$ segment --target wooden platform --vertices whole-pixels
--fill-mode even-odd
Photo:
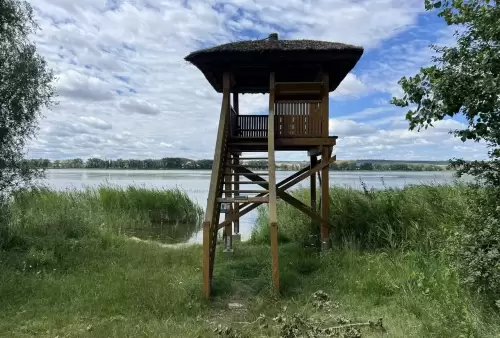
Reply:
[[[300,138],[275,138],[275,151],[307,151],[309,152],[324,146],[335,146],[336,144],[337,136],[330,136],[330,137]],[[266,138],[231,137],[233,138],[229,138],[227,146],[231,152],[267,152],[268,148],[268,142]]]

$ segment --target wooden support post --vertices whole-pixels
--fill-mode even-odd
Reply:
[[[210,273],[210,249],[212,240],[211,221],[204,221],[203,224],[203,272],[202,270],[203,276],[203,293],[204,297],[208,299],[210,295],[210,277],[209,279]]]
[[[241,239],[239,217],[237,217],[234,222],[234,230],[233,239],[240,241]],[[235,180],[234,187],[235,193],[235,197],[240,195],[239,194],[240,184],[239,185],[240,175],[235,175],[234,182]],[[235,214],[239,214],[240,207],[239,203],[234,203],[234,210]],[[239,155],[234,155],[233,158],[233,162],[235,165],[239,165]]]
[[[321,185],[322,196],[321,215],[323,220],[327,220],[329,219],[329,166],[327,165],[322,169],[321,178],[322,176]],[[323,221],[321,225],[321,243],[322,249],[326,249],[330,248],[330,238],[328,224],[324,221]],[[329,163],[330,159],[330,155],[328,147],[323,147],[322,156],[322,162]]]
[[[274,110],[275,104],[275,75],[273,71],[270,75],[269,113],[268,128],[268,162],[269,178],[268,176],[269,184],[269,219],[271,243],[272,265],[272,279],[275,293],[279,295],[279,283],[278,236],[276,194],[275,160],[275,155],[274,122],[275,114]]]
[[[216,239],[218,227],[220,211],[218,207],[220,205],[215,201],[221,194],[223,179],[223,160],[225,149],[226,128],[228,127],[229,111],[230,81],[230,74],[226,72],[223,76],[223,95],[217,136],[214,154],[213,166],[212,170],[204,222],[203,227],[203,294],[206,299],[210,297],[213,272],[213,265],[215,257],[215,251]]]
[[[312,174],[310,178],[310,206],[312,211],[316,213],[317,211],[317,206],[316,199],[317,201],[316,180],[316,174]],[[310,156],[310,167],[311,169],[315,167],[317,163],[317,158],[314,154],[314,156]],[[318,226],[318,225],[317,221],[313,218],[311,218],[311,227],[315,233]],[[315,241],[317,244],[316,240]]]
[[[224,239],[225,245],[224,252],[229,253],[233,253],[232,242],[232,224],[230,223],[224,227]],[[225,186],[224,184],[225,196],[227,199],[232,197],[231,189],[232,191],[232,183],[228,182],[230,180],[230,176],[226,176],[225,179]],[[227,157],[226,163],[230,164],[232,161],[231,155],[227,153]],[[232,203],[231,205],[229,214],[225,214],[225,220],[227,220],[229,216],[233,211]],[[232,169],[228,166],[226,166],[225,172],[228,174],[232,172]]]
[[[329,77],[328,73],[323,73],[323,94],[321,104],[322,129],[322,136],[324,137],[328,137],[329,131]]]
[[[237,241],[241,241],[240,226],[240,219],[241,218],[237,217],[233,224],[234,224],[234,232],[233,239]],[[237,115],[239,115],[239,101],[238,92],[233,92],[233,108]],[[240,175],[235,175],[234,179],[235,183],[234,184],[235,196],[240,196],[238,191],[240,188],[240,183],[239,185]],[[238,216],[240,208],[239,203],[234,203],[234,211]],[[239,155],[234,155],[233,157],[235,166],[240,164],[239,159]]]
[[[323,73],[323,83],[324,87],[322,101],[322,112],[321,112],[323,119],[323,136],[328,138],[329,128],[329,78],[328,73]],[[322,195],[322,205],[321,210],[322,218],[326,221],[329,217],[329,164],[322,169],[322,181],[321,185]],[[330,247],[330,238],[328,226],[323,221],[321,228],[321,244],[323,249],[326,249]],[[323,145],[322,154],[322,163],[330,163],[331,152],[329,147]]]

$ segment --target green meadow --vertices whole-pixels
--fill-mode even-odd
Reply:
[[[330,220],[335,226],[332,236],[333,249],[321,253],[316,247],[317,230],[308,218],[283,202],[278,204],[281,295],[274,295],[271,286],[271,268],[266,207],[259,208],[257,224],[249,241],[234,243],[234,254],[223,253],[221,244],[216,257],[212,300],[208,302],[202,298],[201,245],[169,246],[154,240],[137,240],[134,235],[137,229],[150,229],[160,226],[171,230],[172,243],[199,230],[202,211],[183,191],[104,187],[79,191],[28,190],[18,193],[3,207],[1,224],[0,279],[0,336],[7,337],[389,337],[498,337],[500,333],[500,317],[497,309],[486,297],[466,287],[453,263],[454,238],[462,231],[461,223],[479,199],[482,189],[463,185],[416,185],[401,189],[358,191],[346,188],[330,188]],[[306,190],[297,190],[294,195],[305,202],[310,198]]]

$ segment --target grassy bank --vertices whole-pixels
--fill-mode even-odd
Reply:
[[[389,248],[431,250],[438,248],[460,221],[464,218],[479,190],[463,185],[411,185],[402,189],[362,190],[340,187],[330,189],[329,202],[329,222],[335,226],[332,238],[336,245],[355,245],[361,249],[372,249]],[[280,201],[278,207],[280,234],[280,241],[309,244],[317,240],[318,232],[311,229],[310,220],[307,216],[288,204]],[[252,239],[256,243],[269,243],[267,208],[261,206]],[[309,205],[310,195],[308,189],[294,191],[294,197]]]
[[[459,284],[456,272],[447,265],[447,257],[437,247],[445,241],[447,231],[453,231],[454,220],[467,210],[470,193],[466,187],[421,187],[369,193],[332,188],[332,215],[339,227],[336,248],[324,254],[303,245],[300,228],[307,229],[310,222],[280,204],[279,212],[282,240],[280,258],[282,296],[276,300],[271,294],[270,252],[264,226],[258,226],[251,243],[236,243],[234,255],[217,254],[214,276],[214,300],[208,304],[201,299],[201,246],[174,249],[128,239],[112,229],[128,219],[125,215],[110,226],[93,227],[94,222],[78,221],[93,209],[81,203],[95,198],[76,199],[68,204],[85,211],[73,210],[60,201],[45,214],[28,202],[11,205],[10,234],[24,241],[11,240],[0,252],[0,298],[2,305],[0,316],[0,337],[205,337],[300,337],[299,330],[329,327],[333,337],[337,327],[350,323],[383,320],[384,332],[377,326],[359,328],[363,337],[495,337],[500,334],[499,317],[476,296],[470,294]],[[222,335],[213,332],[217,325],[238,331]],[[340,337],[358,337],[355,329],[342,329]],[[228,309],[229,301],[244,304],[242,309]],[[41,214],[48,220],[39,219],[43,231],[34,231]],[[329,300],[322,298],[319,289],[329,295]],[[298,197],[306,199],[305,192],[297,192]],[[124,205],[117,202],[111,211]]]
[[[98,188],[90,188],[82,190],[74,190],[56,191],[44,188],[22,191],[15,194],[9,209],[11,215],[10,236],[14,246],[20,240],[38,238],[42,240],[68,238],[95,237],[104,234],[133,234],[137,232],[163,233],[164,239],[168,242],[184,241],[200,228],[201,207],[190,200],[186,193],[176,189],[168,190],[150,189],[134,187],[122,187],[102,186]]]

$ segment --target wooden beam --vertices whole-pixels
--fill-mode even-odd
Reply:
[[[326,221],[317,214],[309,207],[299,200],[282,190],[278,189],[277,192],[277,196],[306,214],[312,218],[320,222]],[[264,187],[267,186],[260,180],[263,178],[256,176],[258,177],[251,177],[250,179],[254,180],[254,184]],[[242,171],[250,171],[247,169],[242,169]],[[330,226],[326,219],[327,226]],[[246,173],[242,173],[243,177]],[[314,176],[315,174],[311,175]]]
[[[269,182],[263,178],[257,175],[257,176],[252,172],[246,168],[238,168],[238,172],[243,176],[250,180],[254,184],[258,184],[267,189],[269,185]],[[309,167],[306,167],[288,177],[277,184],[277,189],[305,172],[309,170]],[[268,193],[267,192],[254,196],[256,197],[260,197],[268,195]],[[239,207],[244,207],[248,204],[244,203]],[[256,182],[261,182],[259,183]]]
[[[228,218],[218,225],[218,229],[220,229],[224,227],[229,223],[240,217],[244,216],[244,215],[258,207],[260,205],[265,203],[263,202],[251,202],[253,203],[248,203],[246,207],[239,210],[238,214],[230,214]]]
[[[329,167],[327,164],[322,170],[322,180],[321,184],[322,198],[322,205],[321,212],[323,220],[321,227],[321,244],[323,249],[327,249],[330,248],[330,236],[329,231],[328,224],[325,220],[328,220],[329,216]],[[323,147],[322,156],[322,162],[330,164],[330,152],[328,147]]]
[[[290,96],[297,95],[307,95],[307,94],[320,96],[322,94],[323,86],[323,82],[277,82],[275,85],[275,96],[290,95]]]
[[[211,223],[210,221],[204,221],[203,224],[203,283],[203,296],[208,299],[210,295],[210,277],[209,279],[210,273],[209,271],[210,267],[210,256],[211,238],[212,234]]]
[[[333,162],[331,158],[329,162],[326,162],[322,159],[316,166],[308,170],[294,179],[285,184],[281,187],[278,188],[278,190],[283,190],[283,191],[293,186],[301,181],[306,178],[328,166],[331,162]]]
[[[239,114],[239,97],[238,92],[234,92],[233,95],[233,109],[235,110],[236,114]]]
[[[304,177],[304,173],[308,172],[312,169],[315,170],[312,175],[316,175],[316,171],[318,176],[319,182],[321,185],[321,180],[319,176],[320,167],[321,161],[312,168],[309,166],[305,167],[299,171],[291,175],[277,184],[277,196],[283,199],[283,194],[288,194],[284,191],[279,189],[289,182],[294,181],[298,177]],[[240,205],[241,209],[239,210],[238,214],[234,214],[230,215],[226,220],[219,224],[218,229],[222,228],[228,224],[228,222],[232,222],[236,219],[243,216],[265,202],[248,202]],[[255,176],[253,172],[252,172],[246,168],[237,168],[238,172],[243,176],[252,181],[252,184],[260,185],[261,187],[266,188],[268,187],[268,182],[263,178],[259,176]],[[263,197],[269,194],[267,193],[262,193],[254,197]],[[331,160],[332,161],[336,160],[334,156]],[[321,208],[321,197],[319,205]],[[295,182],[296,185],[300,180]]]
[[[223,235],[225,242],[225,251],[231,251],[232,249],[232,225],[230,222],[224,229],[224,237]],[[232,184],[228,178],[229,177],[225,177],[224,192],[225,197],[228,198],[232,198]],[[226,164],[230,164],[232,161],[230,154],[227,154],[228,157],[226,161]],[[233,212],[233,208],[231,204],[230,213],[225,213],[225,219],[227,219],[229,214]],[[226,165],[226,173],[231,173],[231,169],[230,167]]]
[[[316,212],[317,208],[316,201],[316,193],[317,195],[316,186],[316,174],[314,174],[310,176],[310,206],[312,211]],[[310,159],[310,167],[312,168],[316,166],[317,164],[317,157],[315,156],[311,156]],[[312,220],[311,218],[311,224],[312,228],[314,228],[316,224],[316,223],[313,218]]]
[[[316,157],[320,155],[321,155],[321,148],[319,147],[314,147],[316,148],[309,149],[308,152],[308,156],[312,158],[313,156]]]
[[[234,180],[234,186],[235,192],[234,196],[237,197],[239,196],[240,182],[240,177],[239,175],[235,175]],[[240,224],[239,220],[240,218],[238,215],[234,221],[233,220],[234,234],[236,235],[240,235]],[[240,208],[240,204],[238,203],[234,203],[233,206],[234,214],[239,215]],[[233,105],[236,107],[238,106],[238,93],[234,93],[233,96]],[[233,163],[236,165],[240,164],[239,163],[239,155],[233,155]],[[236,109],[235,107],[236,112],[238,113],[237,107]]]
[[[324,223],[324,219],[310,208],[302,202],[291,195],[283,191],[281,191],[277,193],[279,194],[280,198],[308,216],[312,219],[318,222]]]
[[[329,76],[327,72],[323,73],[323,84],[324,82],[322,101],[321,105],[322,109],[322,129],[323,135],[324,137],[328,137],[329,131]]]
[[[229,104],[230,86],[229,75],[226,71],[223,76],[223,86],[224,86],[219,123],[216,141],[213,166],[212,170],[204,222],[203,249],[203,296],[208,299],[210,297],[212,276],[213,272],[213,264],[215,252],[215,248],[211,248],[216,241],[214,237],[214,229],[218,220],[217,204],[216,199],[219,196],[221,188],[222,167],[223,147],[229,112]]]
[[[272,279],[275,293],[279,295],[279,275],[278,246],[277,207],[275,163],[275,137],[274,133],[275,107],[275,72],[270,72],[269,105],[268,132],[268,161],[269,169],[268,167],[269,174],[268,178],[269,184],[269,219],[271,243],[272,263]]]
[[[281,189],[277,189],[276,193],[278,197],[282,199],[306,214],[311,217],[321,222],[325,221],[317,214],[311,215],[313,209],[309,207],[294,197]],[[253,180],[254,184],[258,185],[262,187],[267,187],[267,185],[263,183],[262,178],[258,176],[256,177],[250,176],[249,179]],[[242,176],[243,176],[251,171],[245,168],[240,169]],[[305,169],[311,170],[307,166]],[[313,167],[318,169],[318,166]],[[329,226],[329,224],[326,225]],[[282,181],[283,182],[286,180]]]
[[[253,203],[255,202],[268,203],[270,197],[266,196],[262,196],[264,197],[258,196],[252,196],[242,200],[241,196],[238,198],[218,198],[217,201],[223,203]]]

